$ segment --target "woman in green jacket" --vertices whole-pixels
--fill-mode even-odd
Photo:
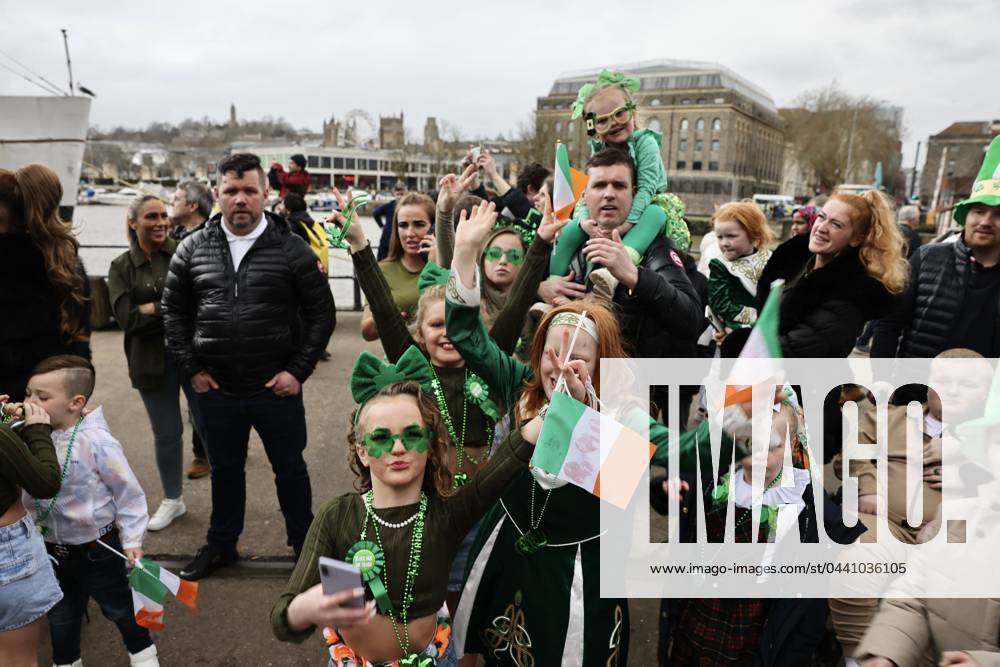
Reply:
[[[165,348],[161,298],[171,258],[176,248],[176,243],[168,234],[170,225],[166,207],[157,197],[146,195],[135,200],[128,208],[128,232],[131,248],[111,262],[108,279],[111,303],[115,317],[124,334],[124,346],[131,383],[139,391],[152,427],[157,465],[165,498],[148,523],[149,530],[161,530],[185,513],[186,509],[182,498],[183,428],[179,397],[181,387],[177,369],[168,356]]]

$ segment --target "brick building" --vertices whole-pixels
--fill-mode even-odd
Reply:
[[[689,214],[696,217],[710,215],[718,204],[759,193],[776,194],[781,186],[785,143],[777,108],[768,93],[729,69],[714,63],[672,60],[656,60],[608,67],[641,78],[641,88],[634,96],[638,105],[637,124],[663,133],[662,154],[671,190],[685,201]],[[567,73],[557,78],[548,95],[537,99],[536,130],[539,137],[562,140],[569,148],[573,165],[582,165],[590,153],[582,120],[570,120],[571,107],[581,86],[594,80],[601,68],[590,70]]]
[[[1000,120],[987,121],[955,122],[939,133],[930,137],[920,183],[921,202],[925,205],[932,206],[940,175],[941,179],[938,200],[938,209],[950,207],[953,203],[968,197],[983,160],[987,148],[995,135],[1000,134]],[[943,155],[945,160],[944,170],[941,169]]]

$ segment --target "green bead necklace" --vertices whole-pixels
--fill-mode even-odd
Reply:
[[[419,656],[413,653],[409,648],[408,617],[410,608],[413,602],[413,585],[419,569],[422,552],[422,544],[424,529],[424,524],[428,500],[426,494],[421,492],[420,499],[412,534],[401,608],[399,616],[403,627],[403,632],[401,636],[394,612],[388,613],[394,632],[403,654],[404,658],[401,664],[418,664]],[[366,516],[362,539],[367,528],[367,522],[374,512],[372,506],[374,494],[373,490],[369,490],[365,497]],[[372,520],[372,527],[380,550],[384,553],[385,549],[382,546],[378,522]]]
[[[68,473],[70,463],[72,459],[72,451],[79,428],[83,420],[83,415],[76,422],[72,431],[68,445],[66,454],[61,469],[60,485],[59,490],[49,501],[47,505],[43,510],[37,498],[34,499],[35,514],[36,514],[35,522],[39,527],[41,535],[44,536],[50,531],[47,527],[42,527],[41,523],[47,519],[51,513],[59,496]]]
[[[468,481],[469,477],[464,468],[465,458],[476,467],[480,462],[465,452],[465,446],[468,407],[469,401],[463,397],[461,438],[458,437],[448,406],[443,387],[435,368],[431,366],[433,375],[432,386],[434,397],[451,439],[456,449],[456,472],[453,478],[453,487],[458,488],[462,486]],[[466,368],[465,379],[467,384],[469,377],[469,372]]]
[[[743,516],[734,524],[734,534],[744,522],[752,516],[752,506],[745,509]],[[770,506],[762,505],[760,515],[760,523],[763,524],[768,522],[772,511]],[[771,483],[766,486],[762,492],[760,499],[763,499],[763,494],[781,482],[783,471],[779,471],[778,475],[773,479]]]

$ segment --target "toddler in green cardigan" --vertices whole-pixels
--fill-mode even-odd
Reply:
[[[755,305],[757,282],[772,253],[767,247],[771,239],[771,232],[764,214],[756,204],[749,200],[724,204],[716,211],[712,220],[715,235],[718,239],[721,256],[710,260],[709,291],[707,310],[716,342],[720,342],[731,330],[752,327],[758,315]]]
[[[572,119],[584,116],[593,154],[608,146],[615,146],[628,151],[635,168],[636,193],[626,219],[627,226],[622,228],[623,241],[634,263],[638,265],[652,241],[668,227],[667,209],[672,205],[666,198],[667,176],[660,152],[663,135],[649,128],[636,129],[635,114],[636,106],[631,94],[640,88],[640,79],[602,70],[595,83],[583,85],[573,108]],[[573,219],[563,230],[550,259],[550,276],[563,276],[567,274],[573,257],[589,237],[581,223],[591,217],[582,201],[577,206]],[[589,278],[594,285],[596,295],[611,299],[618,282],[606,269],[600,268],[591,272]],[[665,230],[675,246],[685,252],[691,239],[684,220],[671,216],[672,229]]]

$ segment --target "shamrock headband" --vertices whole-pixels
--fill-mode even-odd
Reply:
[[[580,325],[581,329],[590,335],[594,340],[599,342],[598,330],[594,321],[590,318],[585,316],[581,317],[578,313],[566,311],[558,314],[549,322],[549,327],[559,325],[563,325],[573,327]]]
[[[425,392],[430,393],[433,379],[433,372],[424,354],[416,346],[410,346],[395,364],[384,362],[368,351],[363,351],[358,357],[352,370],[350,384],[352,396],[359,405],[354,418],[356,423],[364,404],[384,388],[396,382],[411,381],[417,382]]]
[[[628,92],[636,92],[640,90],[641,82],[638,77],[627,76],[623,73],[604,69],[599,73],[595,82],[584,84],[578,92],[577,98],[572,107],[572,119],[579,118],[583,113],[586,100],[594,91],[609,86],[617,86]]]
[[[532,208],[524,220],[517,219],[498,222],[491,228],[490,236],[495,237],[500,231],[511,231],[519,235],[526,247],[531,245],[537,232],[537,229],[542,216],[536,209]]]
[[[432,261],[428,261],[419,275],[417,283],[418,290],[422,295],[426,289],[439,285],[443,286],[447,284],[450,272]]]

